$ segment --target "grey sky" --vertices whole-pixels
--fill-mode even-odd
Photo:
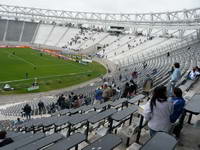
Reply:
[[[200,0],[0,0],[0,4],[15,5],[21,6],[36,7],[40,8],[57,9],[65,10],[78,11],[84,11],[103,12],[130,13],[141,12],[139,13],[146,12],[153,12],[164,11],[179,10],[200,7]]]

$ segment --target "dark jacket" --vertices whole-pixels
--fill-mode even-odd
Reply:
[[[32,110],[31,107],[32,106],[26,105],[25,105],[24,109],[23,109],[26,114],[30,114]]]
[[[179,118],[183,111],[185,104],[185,100],[182,98],[172,98],[171,101],[172,102],[174,107],[173,112],[170,116],[170,120],[172,123],[177,122],[175,121]]]

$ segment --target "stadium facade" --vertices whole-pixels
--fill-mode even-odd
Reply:
[[[57,10],[53,10],[34,8],[23,7],[4,5],[0,5],[0,38],[1,44],[13,45],[33,45],[37,47],[43,48],[65,50],[67,46],[67,49],[74,50],[79,53],[91,53],[99,47],[100,49],[99,55],[104,55],[104,58],[107,58],[117,64],[122,66],[160,55],[199,41],[200,37],[200,8],[191,9],[187,9],[179,11],[154,13],[128,14],[103,13],[85,12],[80,12]],[[101,29],[100,33],[93,31],[84,36],[87,38],[72,46],[69,46],[70,40],[72,39],[80,33],[80,26],[92,29]],[[153,36],[157,41],[146,44],[146,47],[140,47],[134,53],[126,52],[129,50],[119,50],[122,45],[131,45],[133,49],[151,39]],[[123,37],[118,35],[118,38],[112,38],[106,33],[111,30],[111,27],[116,27],[114,31],[123,28]],[[110,48],[109,44],[114,42],[118,43],[118,47]],[[147,38],[140,38],[138,43],[135,35],[141,35]],[[113,51],[104,54],[105,50],[105,46],[106,44],[108,49]],[[134,38],[136,42],[134,46],[131,42]],[[157,40],[159,39],[156,37],[163,38],[162,40]],[[162,46],[158,43],[164,43]],[[148,50],[150,46],[152,50]],[[163,39],[165,38],[170,39],[170,40]],[[120,42],[116,42],[117,39]]]

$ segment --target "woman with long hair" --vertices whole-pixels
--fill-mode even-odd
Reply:
[[[144,117],[147,122],[148,120],[148,126],[150,130],[150,134],[151,138],[153,136],[158,132],[169,132],[169,131],[171,127],[170,117],[172,110],[172,103],[167,100],[167,88],[164,86],[159,86],[154,89],[152,98],[151,99],[145,106],[144,111]]]

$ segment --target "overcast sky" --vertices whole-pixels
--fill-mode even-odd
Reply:
[[[200,0],[0,0],[0,4],[1,4],[24,6],[41,8],[56,9],[64,10],[79,11],[86,11],[101,12],[130,13],[134,13],[139,12],[137,13],[148,12],[168,11],[175,10],[179,10],[200,7]]]

